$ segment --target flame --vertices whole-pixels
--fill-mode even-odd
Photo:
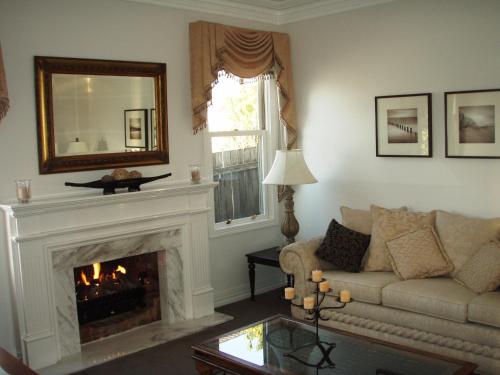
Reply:
[[[93,274],[93,279],[95,280],[99,280],[100,271],[101,267],[100,263],[94,263],[93,266],[94,273]]]
[[[115,280],[117,279],[116,274],[115,272],[112,272],[112,279]]]
[[[126,274],[127,272],[125,268],[123,266],[119,265],[118,265],[116,269],[116,272],[121,272],[122,274]]]
[[[90,283],[87,279],[86,275],[82,270],[81,275],[81,279],[85,285],[89,286],[90,284]]]

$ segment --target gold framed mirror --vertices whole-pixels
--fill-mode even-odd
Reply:
[[[45,174],[169,163],[166,82],[166,63],[156,63],[35,56],[35,79],[37,110],[37,123],[39,166],[39,174]]]

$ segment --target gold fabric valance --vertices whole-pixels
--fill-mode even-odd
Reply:
[[[201,21],[190,24],[191,87],[193,125],[194,133],[207,126],[207,107],[212,97],[212,87],[221,71],[242,78],[253,78],[265,74],[274,73],[280,93],[280,118],[287,131],[288,140],[287,141],[288,147],[292,147],[296,140],[296,129],[295,100],[293,88],[289,39],[288,34],[252,30],[233,27]]]
[[[6,113],[9,108],[9,101],[7,87],[6,76],[4,67],[3,62],[1,45],[0,48],[0,122],[4,116],[5,117]]]

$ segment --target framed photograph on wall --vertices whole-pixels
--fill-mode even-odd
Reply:
[[[446,139],[445,141],[446,157],[451,158],[500,158],[500,89],[483,90],[448,92],[445,93],[445,129]]]
[[[396,95],[375,97],[376,137],[376,157],[432,157],[432,106],[430,93],[424,93],[422,94]]]
[[[133,148],[148,149],[148,113],[147,109],[132,109],[130,110],[125,110],[124,113],[125,141],[125,148]]]

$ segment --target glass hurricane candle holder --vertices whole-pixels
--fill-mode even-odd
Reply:
[[[199,184],[201,181],[201,166],[198,164],[193,164],[189,166],[189,169],[191,181],[192,184]]]
[[[16,192],[17,198],[19,203],[27,203],[30,201],[31,197],[31,180],[29,179],[22,179],[20,180],[15,180],[16,188]]]

